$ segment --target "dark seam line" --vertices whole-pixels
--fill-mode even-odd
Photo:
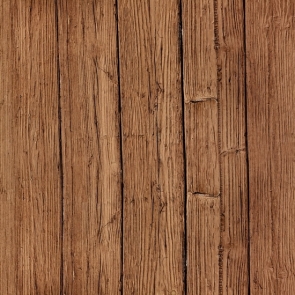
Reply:
[[[63,283],[64,277],[64,273],[63,262],[64,258],[63,251],[63,245],[64,223],[64,178],[63,180],[64,174],[63,160],[62,143],[62,125],[61,102],[61,95],[60,78],[60,74],[59,41],[59,22],[58,11],[59,13],[58,6],[58,0],[55,1],[56,27],[56,31],[57,53],[57,76],[58,82],[57,80],[58,88],[58,118],[59,140],[59,152],[60,170],[61,192],[61,196],[60,207],[61,205],[60,214],[61,223],[60,236],[61,249],[60,276],[60,295],[63,295],[64,281]]]
[[[223,178],[222,172],[221,157],[221,118],[220,101],[220,96],[221,78],[222,74],[220,62],[220,52],[219,35],[218,28],[219,30],[218,9],[218,0],[214,0],[214,46],[216,54],[216,59],[217,81],[217,97],[218,119],[218,141],[219,161],[219,165],[220,187],[220,241],[218,253],[219,259],[218,263],[219,267],[219,276],[218,280],[219,288],[219,295],[223,295],[223,242],[224,220],[224,213],[223,190],[223,186],[222,182]]]
[[[248,231],[248,236],[247,257],[248,261],[247,265],[248,271],[248,295],[251,295],[251,267],[250,269],[251,264],[250,245],[251,247],[250,240],[250,234],[251,236],[250,229],[250,175],[249,152],[248,135],[249,137],[248,130],[248,111],[247,88],[247,56],[246,23],[246,0],[243,0],[243,10],[244,14],[243,23],[244,28],[243,35],[244,45],[243,43],[244,51],[244,93],[245,97],[244,101],[245,109],[245,132],[246,130],[245,138],[246,154],[247,180],[247,195],[248,225],[247,223]]]
[[[184,83],[184,61],[183,38],[183,30],[182,7],[182,0],[180,0],[179,3],[179,41],[180,55],[181,77],[181,88],[182,110],[182,122],[183,144],[183,155],[184,167],[183,165],[184,173],[184,230],[183,253],[183,273],[184,293],[185,295],[188,293],[187,274],[187,247],[188,243],[187,238],[188,240],[187,229],[187,158],[186,154],[185,127],[185,106]]]
[[[119,24],[119,9],[118,4],[119,0],[115,0],[116,12],[115,10],[116,28],[116,39],[117,61],[117,66],[118,88],[118,106],[119,116],[118,120],[119,122],[120,144],[120,155],[121,177],[121,242],[120,240],[121,248],[121,262],[120,269],[121,274],[120,283],[120,291],[122,295],[124,294],[124,237],[124,180],[123,157],[123,139],[122,116],[122,102],[121,95],[120,72],[120,47]]]

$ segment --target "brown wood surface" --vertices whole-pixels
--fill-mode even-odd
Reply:
[[[0,211],[0,294],[17,294],[21,295],[44,294],[60,294],[61,252],[61,185],[59,137],[57,55],[57,42],[55,24],[56,18],[54,2],[50,1],[1,1],[0,7],[1,19],[0,51],[1,55],[0,110],[0,170],[0,194],[1,198]]]
[[[76,1],[60,0],[58,8],[59,13],[58,18],[59,43],[61,116],[62,126],[63,158],[63,200],[64,206],[63,219],[63,293],[68,294],[120,294],[121,260],[121,180],[118,87],[116,36],[116,25],[114,1],[103,0],[99,1]]]
[[[248,217],[248,193],[246,125],[245,67],[244,12],[243,0],[228,1],[223,0],[216,3],[216,12],[215,25],[217,37],[216,45],[217,49],[218,69],[218,88],[220,147],[221,187],[221,230],[220,253],[220,294],[227,295],[248,295],[249,274],[248,247],[248,226],[249,222]]]
[[[295,152],[295,139],[294,135],[295,125],[294,114],[295,104],[294,49],[295,27],[294,17],[295,13],[295,3],[291,1],[284,1],[273,0],[265,2],[248,2],[246,6],[247,49],[248,127],[249,136],[250,198],[251,244],[250,262],[251,268],[251,294],[293,294],[295,289],[295,238],[294,229],[295,215],[294,192],[295,184],[294,180],[295,170],[294,156]]]
[[[294,190],[295,119],[294,76],[295,4],[290,0],[247,1],[239,0],[111,0],[54,0],[0,0],[0,295],[79,295],[83,294],[128,295],[293,295],[295,288],[295,237],[293,226],[295,219]]]
[[[123,243],[124,251],[124,269],[123,286],[124,294],[183,294],[183,288],[184,202],[184,178],[182,116],[181,76],[179,38],[179,17],[178,4],[177,0],[167,1],[150,0],[152,1],[123,0],[119,2],[120,72],[122,115],[122,123],[124,186],[124,239]]]

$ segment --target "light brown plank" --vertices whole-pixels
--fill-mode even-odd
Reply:
[[[218,107],[216,100],[193,103],[187,103],[185,106],[186,142],[187,168],[187,188],[188,192],[204,194],[209,194],[213,196],[218,196],[220,193],[220,178],[219,159],[218,136]],[[190,230],[194,230],[193,228],[189,229]]]
[[[217,53],[218,57],[218,85],[220,137],[221,167],[221,212],[222,214],[221,225],[222,230],[221,235],[220,267],[221,267],[220,277],[221,287],[220,294],[235,295],[248,295],[249,272],[248,259],[248,188],[246,142],[246,122],[245,111],[246,107],[245,94],[245,61],[244,38],[244,16],[243,1],[239,0],[235,1],[227,1],[223,0],[216,3],[217,18],[215,22],[218,32],[218,49]]]
[[[217,73],[216,54],[214,46],[215,35],[214,32],[214,0],[204,0],[198,1],[182,0],[183,9],[182,13],[183,29],[183,51],[184,73],[185,81],[184,86],[185,100],[186,102],[193,101],[206,100],[206,98],[217,98]]]
[[[187,208],[187,226],[188,230],[187,239],[187,250],[189,255],[188,266],[188,294],[200,294],[204,295],[215,294],[219,294],[219,283],[218,279],[219,273],[218,250],[220,237],[220,198],[204,194],[196,194],[188,193]]]
[[[208,194],[214,196],[221,192],[221,209],[220,256],[219,261],[220,265],[219,276],[215,271],[211,273],[213,281],[219,280],[219,294],[248,294],[248,258],[247,254],[248,226],[248,204],[247,171],[245,136],[246,132],[245,115],[245,76],[243,30],[243,1],[211,1],[193,5],[190,1],[183,1],[184,45],[184,80],[186,108],[185,119],[186,129],[187,161],[187,179],[188,191]],[[215,290],[210,290],[201,276],[193,275],[199,278],[201,289],[191,289],[191,294],[203,293],[216,294]],[[191,277],[196,270],[195,268],[190,268],[189,264],[192,252],[188,251],[188,285],[192,284]],[[207,227],[208,234],[213,236],[213,232],[220,229],[209,225]],[[196,104],[200,109],[192,116],[191,110]],[[213,253],[207,253],[207,263],[213,263],[211,259]],[[215,91],[207,94],[205,85],[216,85],[208,88]],[[214,103],[217,98],[218,112],[214,110]],[[205,108],[201,110],[201,104],[205,104],[210,113]],[[220,155],[215,154],[219,145]],[[188,233],[194,230],[188,226]],[[216,139],[217,135],[217,128],[219,133],[219,140]],[[200,253],[200,260],[205,254]],[[213,54],[214,46],[217,52]],[[195,137],[202,140],[195,141]],[[211,82],[214,76],[215,82]],[[201,87],[197,89],[194,85]],[[191,82],[193,76],[195,80]],[[197,222],[202,222],[199,218]],[[198,93],[202,93],[203,97]],[[188,207],[188,215],[190,211]]]
[[[165,1],[151,0],[149,1],[119,0],[120,65],[121,96],[122,102],[124,189],[124,294],[183,294],[183,242],[184,230],[184,176],[182,120],[181,76],[179,42],[178,0]]]
[[[188,201],[187,202],[187,276],[188,294],[218,294],[219,286],[218,248],[220,240],[220,177],[219,161],[218,138],[218,117],[217,100],[194,103],[187,103],[185,107],[186,140],[187,178]],[[213,203],[214,209],[209,208]]]
[[[121,259],[120,255],[121,219],[121,181],[118,95],[115,10],[114,1],[101,0],[97,1],[75,1],[59,0],[60,77],[61,87],[62,129],[64,168],[64,234],[63,251],[64,284],[63,293],[68,294],[120,294],[120,283]]]
[[[248,116],[250,175],[250,209],[251,231],[251,294],[293,294],[295,289],[295,253],[294,249],[295,239],[294,229],[295,217],[294,191],[295,187],[295,164],[294,160],[295,150],[295,139],[294,135],[295,125],[294,115],[295,103],[294,97],[295,91],[295,84],[294,69],[295,65],[294,52],[295,24],[294,20],[295,10],[295,3],[291,1],[283,1],[272,0],[266,1],[246,2],[247,14],[246,22],[247,34],[247,60]]]
[[[60,237],[61,210],[60,206],[61,194],[58,113],[57,62],[56,18],[54,1],[12,1],[1,1],[0,8],[0,51],[1,57],[0,78],[0,141],[0,195],[1,199],[0,216],[0,294],[19,294],[23,295],[46,294],[60,294],[60,260],[61,256]]]
[[[217,77],[217,59],[215,49],[214,14],[214,0],[198,1],[182,0],[183,10],[182,18],[183,22],[183,45],[185,117],[186,164],[187,174],[187,192],[188,196],[187,205],[187,290],[189,295],[218,294],[219,290],[219,262],[220,224],[220,168],[218,124]]]

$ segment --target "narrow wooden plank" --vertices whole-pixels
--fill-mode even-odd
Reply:
[[[187,188],[188,192],[187,211],[187,276],[188,294],[218,294],[219,286],[219,261],[218,256],[219,252],[220,232],[220,176],[219,161],[218,138],[218,117],[217,100],[186,104],[185,109],[186,142],[187,176]],[[210,208],[213,203],[214,209]]]
[[[219,159],[218,136],[218,108],[216,99],[209,101],[194,103],[188,103],[185,105],[186,143],[187,169],[187,188],[188,192],[205,194],[209,194],[213,196],[218,196],[220,193],[220,178]],[[195,230],[190,228],[187,230]]]
[[[200,294],[204,295],[215,294],[215,295],[219,294],[219,283],[218,278],[219,274],[218,251],[220,235],[220,198],[204,194],[197,194],[188,193],[187,226],[188,230],[187,239],[187,250],[189,255],[188,266],[188,294]]]
[[[0,294],[19,294],[23,295],[46,294],[60,294],[60,269],[61,257],[60,236],[61,210],[60,206],[61,194],[58,113],[57,62],[56,18],[54,1],[13,1],[1,1],[0,8],[0,38],[1,70],[0,90],[1,94],[0,105],[0,180],[0,192],[1,196],[0,219]]]
[[[211,1],[199,4],[193,4],[189,1],[183,1],[184,45],[185,92],[186,110],[193,107],[187,102],[194,102],[198,105],[207,103],[207,107],[211,109],[208,103],[213,101],[217,98],[218,106],[219,128],[217,124],[217,118],[203,110],[193,117],[190,111],[186,111],[185,120],[186,126],[188,191],[194,182],[204,189],[192,188],[197,192],[201,192],[214,196],[220,189],[221,195],[221,211],[220,256],[219,260],[220,268],[219,275],[212,273],[216,277],[212,280],[219,280],[219,294],[248,294],[248,257],[247,253],[248,239],[248,202],[247,169],[245,136],[246,132],[245,115],[245,90],[244,86],[245,78],[243,31],[243,5],[242,1],[227,2],[222,0],[218,1]],[[206,92],[206,80],[208,85],[215,85],[215,95]],[[197,145],[191,139],[194,133],[203,141]],[[196,269],[188,267],[188,284],[190,284],[190,276]],[[197,91],[193,83],[202,87],[203,98]],[[209,288],[190,291],[192,295],[198,292],[208,292]],[[212,231],[218,229],[207,225],[208,234],[213,235]],[[214,153],[219,140],[220,157]],[[220,133],[218,142],[214,131],[217,127]],[[207,254],[207,261],[212,263],[211,258],[211,253]],[[214,46],[217,50],[217,56],[213,54]],[[212,77],[216,77],[216,84],[212,83]],[[196,57],[202,55],[202,62]],[[188,252],[188,262],[192,254]],[[220,163],[220,171],[217,163],[217,158]],[[197,44],[193,50],[191,44]],[[205,280],[199,283],[205,286]],[[191,62],[196,59],[196,66]],[[202,26],[206,26],[206,30],[202,30]],[[190,81],[194,76],[195,82]],[[195,276],[201,280],[201,276]],[[200,76],[196,72],[200,71]],[[188,233],[192,229],[188,228]],[[202,258],[205,253],[201,253]],[[212,295],[214,291],[210,291]]]
[[[64,234],[63,249],[64,285],[63,294],[120,294],[121,259],[120,255],[121,223],[121,182],[119,117],[118,110],[119,103],[117,73],[116,38],[115,2],[104,0],[86,2],[82,0],[77,1],[59,0],[59,22],[61,97],[64,170]]]
[[[215,35],[214,32],[214,0],[202,0],[198,1],[182,0],[183,13],[182,17],[183,25],[183,57],[185,84],[184,82],[185,102],[203,100],[207,98],[217,98],[217,73],[216,54],[214,46]]]
[[[295,172],[294,156],[295,152],[295,139],[294,135],[295,125],[294,114],[295,102],[294,98],[295,88],[294,65],[295,67],[294,50],[295,26],[294,18],[295,12],[295,2],[271,0],[266,2],[262,1],[246,2],[247,54],[248,117],[250,176],[251,263],[251,294],[293,294],[295,289],[295,255],[294,248],[295,236],[294,232],[295,214],[294,194],[295,184],[294,180]]]
[[[216,2],[216,13],[217,17],[215,23],[217,34],[218,76],[219,120],[220,125],[221,179],[221,228],[220,265],[221,269],[220,276],[220,294],[237,295],[248,295],[249,272],[248,259],[248,188],[246,142],[246,125],[245,110],[246,106],[245,95],[245,61],[244,38],[244,14],[243,1],[239,0],[231,1],[221,0]]]
[[[217,60],[215,48],[214,9],[214,0],[208,0],[196,1],[182,0],[183,38],[183,55],[185,106],[185,130],[187,182],[187,289],[188,295],[219,294],[219,261],[220,225],[220,176],[218,122],[217,79]]]
[[[119,0],[120,69],[123,133],[124,200],[124,294],[183,294],[183,266],[184,206],[184,177],[182,119],[181,78],[179,37],[178,0],[165,1],[151,0],[140,1],[134,0]]]

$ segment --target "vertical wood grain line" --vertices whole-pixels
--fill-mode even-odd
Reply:
[[[120,46],[119,23],[119,17],[118,4],[118,0],[115,0],[116,10],[116,36],[117,58],[117,66],[118,88],[118,104],[119,118],[120,146],[120,154],[121,176],[121,242],[120,240],[121,246],[121,264],[120,266],[121,270],[120,291],[121,295],[125,294],[124,293],[124,280],[123,282],[124,276],[124,183],[123,181],[124,177],[123,154],[123,144],[122,121],[122,111],[121,113],[122,107],[121,95],[120,76]]]
[[[250,181],[249,177],[250,173],[249,152],[248,139],[248,118],[247,85],[247,38],[246,31],[247,33],[246,26],[246,0],[243,0],[243,33],[244,45],[243,43],[244,49],[244,66],[245,68],[244,73],[245,71],[244,78],[244,88],[245,94],[244,92],[245,114],[245,130],[246,134],[245,138],[246,158],[246,171],[247,171],[246,175],[247,179],[246,178],[247,186],[248,216],[247,227],[248,225],[248,244],[247,251],[248,251],[247,255],[248,265],[247,263],[248,271],[248,295],[251,295],[251,266],[250,245],[251,245],[250,240],[250,205]]]
[[[223,197],[223,193],[222,186],[223,182],[222,169],[221,159],[220,157],[222,149],[221,146],[221,120],[220,101],[221,71],[219,51],[220,44],[219,43],[219,37],[218,30],[219,32],[218,15],[218,0],[214,0],[213,7],[214,5],[214,45],[216,53],[217,71],[217,76],[216,74],[217,79],[216,84],[217,97],[218,127],[218,148],[219,154],[218,158],[219,162],[219,166],[220,190],[219,188],[220,194],[220,234],[219,257],[219,295],[223,295],[223,233],[224,228]]]
[[[179,43],[180,51],[179,49],[180,54],[181,80],[181,86],[182,108],[182,121],[183,143],[183,158],[184,168],[183,166],[184,172],[184,228],[183,251],[183,269],[184,291],[184,295],[188,294],[187,269],[187,251],[188,247],[187,238],[187,159],[186,152],[185,129],[185,105],[184,82],[184,62],[183,39],[183,21],[182,4],[182,0],[179,0]]]
[[[60,69],[59,46],[59,17],[58,4],[58,0],[55,0],[55,17],[56,33],[57,59],[56,64],[57,62],[57,81],[58,103],[58,121],[59,143],[59,162],[60,160],[59,169],[61,186],[60,215],[61,224],[60,233],[61,256],[60,267],[60,295],[64,294],[63,293],[63,272],[64,274],[63,265],[63,255],[64,251],[63,246],[64,224],[64,186],[63,175],[64,177],[63,161],[63,157],[62,142],[63,144],[62,135],[62,125],[61,102],[61,98],[60,75]]]

